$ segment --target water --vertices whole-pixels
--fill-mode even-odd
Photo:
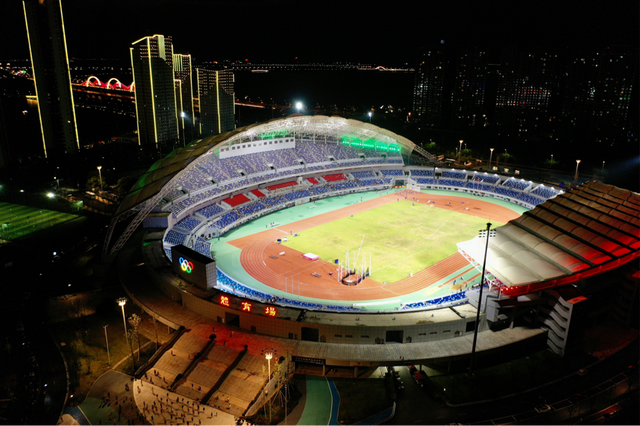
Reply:
[[[340,108],[378,108],[383,105],[398,108],[409,108],[411,104],[414,78],[412,73],[369,71],[276,71],[265,73],[254,73],[247,71],[235,72],[235,87],[236,97],[242,101],[247,97],[254,102],[261,101],[283,105],[299,101],[309,108],[318,105],[325,107],[336,105]]]

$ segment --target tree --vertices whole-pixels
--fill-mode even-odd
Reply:
[[[127,335],[130,347],[131,354],[132,370],[132,375],[135,375],[135,361],[133,353],[133,340],[139,337],[138,334],[137,330],[136,330],[132,328],[127,330]]]
[[[133,328],[135,332],[135,338],[137,339],[138,347],[138,361],[140,358],[140,335],[138,331],[138,327],[142,319],[141,317],[134,313],[131,317],[128,318],[128,321]],[[133,358],[133,354],[132,352],[132,356]]]
[[[102,186],[101,188],[100,182],[101,182],[99,177],[97,176],[93,176],[88,179],[88,180],[85,185],[86,189],[95,192],[104,188],[106,185],[105,179],[102,179]]]

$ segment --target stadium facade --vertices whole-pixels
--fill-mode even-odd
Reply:
[[[561,355],[579,340],[578,318],[589,316],[590,309],[580,307],[599,303],[602,290],[614,295],[605,302],[624,321],[629,322],[638,316],[637,302],[624,305],[619,302],[638,295],[637,260],[640,253],[640,197],[635,193],[593,181],[565,193],[555,188],[507,176],[441,168],[436,159],[404,137],[363,122],[336,117],[293,115],[195,141],[154,164],[138,181],[121,204],[110,226],[103,254],[110,263],[142,223],[146,230],[144,256],[148,272],[162,292],[203,316],[259,333],[284,338],[336,343],[377,344],[387,342],[416,343],[453,338],[474,332],[479,288],[449,296],[367,313],[353,303],[328,304],[283,297],[250,287],[219,267],[215,284],[185,289],[171,269],[172,247],[181,245],[211,258],[211,239],[268,213],[322,198],[407,185],[504,200],[531,210],[498,229],[487,254],[487,289],[482,296],[480,330],[508,327],[523,321],[547,333],[547,345]],[[458,251],[480,271],[486,242],[476,238],[458,244]],[[409,159],[421,161],[421,166],[408,165]]]

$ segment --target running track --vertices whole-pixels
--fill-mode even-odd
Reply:
[[[309,298],[342,301],[358,301],[394,298],[424,290],[426,297],[445,285],[452,285],[454,279],[460,280],[460,276],[465,276],[465,282],[479,276],[473,267],[458,252],[408,278],[386,285],[368,278],[357,286],[349,287],[340,284],[330,273],[335,272],[335,265],[320,260],[310,261],[302,258],[302,253],[275,243],[275,240],[291,233],[300,231],[397,200],[399,193],[395,193],[297,222],[268,230],[229,242],[242,250],[240,256],[241,265],[251,276],[269,287],[294,295],[298,295]],[[425,203],[428,199],[436,202],[434,206],[465,212],[469,208],[470,214],[502,222],[517,218],[518,214],[505,207],[478,199],[461,198],[450,195],[438,195],[419,193],[410,196],[416,196]],[[438,282],[457,271],[462,271],[444,282],[436,286]],[[314,271],[322,277],[313,276]],[[285,256],[280,254],[286,250]]]

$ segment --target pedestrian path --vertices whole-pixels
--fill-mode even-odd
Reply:
[[[236,418],[232,415],[200,403],[192,399],[166,390],[160,387],[141,380],[135,380],[133,385],[135,390],[134,394],[135,404],[148,423],[153,424],[188,425],[230,425],[238,423]]]
[[[297,425],[328,425],[332,417],[332,404],[333,400],[328,381],[325,377],[311,376],[306,376],[306,403],[301,417]]]

